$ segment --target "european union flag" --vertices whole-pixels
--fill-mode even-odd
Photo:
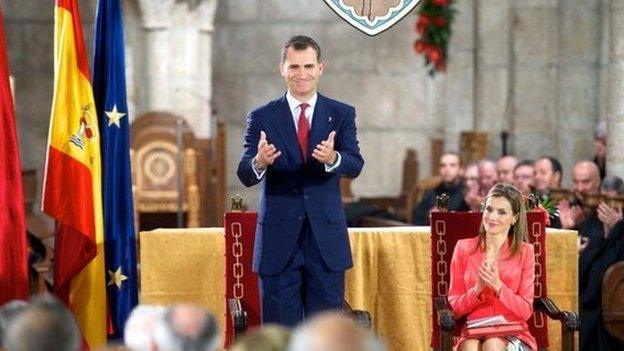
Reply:
[[[106,270],[108,303],[114,338],[122,337],[125,321],[138,300],[137,291],[136,246],[129,149],[129,127],[126,92],[123,20],[119,0],[100,0],[98,4],[95,33],[94,73],[93,86],[101,136],[102,170]]]

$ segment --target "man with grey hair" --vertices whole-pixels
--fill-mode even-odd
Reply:
[[[57,300],[49,295],[45,295],[32,300],[31,304],[11,321],[6,330],[3,346],[6,350],[13,351],[78,351],[80,347],[80,335],[78,327],[72,314]]]
[[[3,347],[3,341],[6,337],[4,335],[9,324],[22,312],[26,309],[28,305],[25,301],[19,300],[12,300],[3,305],[0,309],[0,349],[4,348]]]
[[[288,351],[385,351],[386,347],[376,336],[358,326],[355,321],[338,312],[323,312],[325,313],[319,314],[297,328],[292,335]]]
[[[497,161],[497,170],[498,182],[505,182],[513,185],[514,179],[514,169],[518,163],[518,159],[514,156],[510,155],[506,155],[502,157]]]
[[[484,159],[478,162],[478,172],[479,176],[480,196],[486,196],[490,190],[498,180],[497,171],[497,166],[496,162],[490,159]]]
[[[132,311],[125,325],[124,334],[124,343],[127,348],[133,351],[151,351],[154,347],[154,329],[159,320],[163,318],[166,310],[163,306],[147,305],[137,305]]]
[[[203,307],[197,305],[185,303],[186,304],[178,304],[170,307],[156,325],[154,335],[155,349],[161,351],[212,351],[221,348],[221,335],[215,317]]]

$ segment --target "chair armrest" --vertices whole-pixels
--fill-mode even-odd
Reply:
[[[352,318],[353,318],[358,325],[364,329],[368,330],[372,330],[372,319],[371,314],[367,311],[354,309],[349,305],[347,301],[343,301],[343,311],[348,314]]]
[[[247,313],[242,307],[240,300],[235,298],[229,298],[228,301],[228,306],[232,320],[232,324],[234,329],[235,335],[238,336],[244,334],[247,328]]]
[[[535,311],[542,312],[546,314],[550,319],[558,320],[562,323],[562,327],[564,331],[574,331],[578,330],[580,326],[580,322],[579,318],[578,313],[570,311],[561,311],[556,305],[550,298],[535,298],[533,302],[533,307]]]
[[[438,324],[443,331],[451,331],[455,325],[454,314],[449,304],[448,305],[448,300],[444,297],[437,297],[435,300],[436,310],[438,314]]]

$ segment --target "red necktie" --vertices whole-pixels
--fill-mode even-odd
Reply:
[[[301,109],[297,125],[297,135],[304,162],[306,161],[307,153],[308,140],[309,128],[309,124],[305,115],[305,111],[309,104],[305,103],[299,105]]]

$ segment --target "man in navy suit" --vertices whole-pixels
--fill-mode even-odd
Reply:
[[[304,36],[294,36],[285,43],[282,49],[279,67],[287,87],[286,94],[248,113],[243,155],[239,163],[237,175],[245,187],[261,183],[254,257],[254,270],[259,274],[263,322],[294,326],[304,318],[323,310],[341,308],[344,298],[344,271],[353,266],[345,216],[341,203],[339,177],[357,178],[365,162],[360,154],[357,139],[354,108],[317,93],[317,85],[325,67],[318,44],[311,38]]]

